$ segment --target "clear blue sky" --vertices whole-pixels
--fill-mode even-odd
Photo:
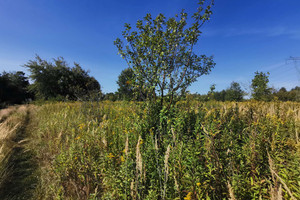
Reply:
[[[120,58],[113,43],[116,38],[121,36],[124,23],[134,24],[148,13],[156,16],[159,12],[172,17],[184,7],[190,14],[196,10],[197,0],[126,0],[0,0],[0,71],[8,71],[25,70],[22,66],[29,60],[34,58],[36,53],[48,61],[61,55],[71,64],[75,61],[81,64],[83,68],[90,71],[90,75],[94,76],[100,83],[104,92],[113,92],[117,90],[117,78],[121,71],[127,67],[125,61]],[[226,89],[232,81],[237,81],[245,87],[249,86],[256,70],[270,72],[270,86],[277,88],[285,86],[288,90],[300,84],[300,75],[297,71],[294,64],[285,60],[290,56],[300,56],[300,0],[216,0],[211,19],[202,29],[203,33],[197,45],[197,52],[209,55],[214,55],[216,64],[210,75],[201,77],[190,88],[190,92],[206,93],[214,82],[217,90]],[[300,61],[297,66],[300,70]]]

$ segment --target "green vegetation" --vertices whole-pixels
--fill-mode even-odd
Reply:
[[[225,90],[220,91],[220,92],[215,91],[216,84],[211,85],[210,90],[207,95],[207,97],[202,97],[202,100],[205,101],[209,100],[224,101],[234,101],[238,102],[243,101],[243,97],[245,94],[245,93],[241,88],[240,84],[236,82],[232,82],[229,88]]]
[[[55,59],[53,63],[43,60],[37,55],[36,60],[30,60],[27,64],[23,65],[31,72],[30,78],[35,82],[29,86],[30,90],[34,92],[37,98],[44,99],[62,99],[76,100],[82,98],[87,95],[91,93],[100,93],[100,85],[96,79],[88,75],[88,72],[82,69],[78,63],[74,63],[75,67],[71,68],[62,57]]]
[[[24,72],[18,71],[19,72],[11,73],[3,72],[0,76],[0,108],[5,107],[7,103],[8,104],[19,104],[26,101],[28,99],[33,97],[33,96],[28,90],[29,82],[27,76],[26,78]]]
[[[194,53],[194,48],[201,33],[200,28],[210,18],[213,1],[200,0],[198,9],[192,16],[192,21],[187,20],[188,14],[183,10],[180,14],[168,19],[161,13],[154,20],[150,14],[138,21],[134,31],[128,23],[123,34],[126,46],[119,38],[115,42],[120,54],[127,62],[129,67],[121,72],[117,82],[119,86],[118,92],[102,95],[99,83],[77,64],[71,68],[62,57],[49,62],[37,57],[23,66],[30,71],[31,85],[23,72],[9,73],[3,72],[0,77],[0,106],[25,102],[33,97],[40,102],[35,105],[16,106],[0,110],[0,197],[4,199],[139,199],[181,199],[185,200],[198,199],[272,199],[300,199],[300,103],[288,101],[299,101],[299,86],[288,92],[284,87],[277,92],[268,87],[268,73],[256,72],[251,85],[253,101],[246,101],[242,98],[246,95],[238,82],[232,82],[229,88],[218,92],[214,83],[207,95],[188,94],[187,88],[199,77],[210,72],[215,65],[212,58]],[[69,100],[77,102],[56,102]]]
[[[20,71],[0,74],[0,109],[9,105],[25,103],[34,100],[40,101],[47,100],[84,100],[108,100],[112,101],[123,100],[135,100],[142,101],[151,96],[148,90],[144,87],[140,88],[135,86],[135,82],[137,77],[132,68],[128,68],[122,71],[119,76],[117,82],[119,87],[117,92],[113,93],[102,94],[100,84],[76,63],[74,68],[69,67],[65,61],[61,58],[56,59],[54,63],[45,61],[38,57],[33,61],[29,61],[25,66],[31,71],[30,78],[34,81],[30,84],[28,78],[24,72]],[[268,87],[268,76],[262,72],[256,74],[252,81],[251,89],[253,93],[251,97],[257,100],[272,101],[270,100],[283,101],[300,101],[300,87],[297,86],[289,91],[282,87],[279,91]],[[198,94],[191,94],[184,89],[170,97],[168,95],[156,98],[159,99],[166,98],[170,103],[174,103],[178,100],[185,99],[187,95],[191,95],[195,99],[199,100],[203,102],[211,100],[220,101],[244,101],[244,96],[248,94],[241,89],[240,83],[232,82],[230,86],[225,90],[219,91],[215,91],[216,85],[212,85],[210,91],[206,94],[202,95]],[[154,96],[160,93],[158,91]]]
[[[155,106],[147,106],[143,103],[124,102],[78,103],[64,103],[48,104],[38,107],[37,112],[32,117],[31,122],[37,123],[26,139],[30,142],[27,146],[33,153],[39,166],[38,175],[38,184],[33,193],[33,199],[231,199],[276,199],[276,195],[288,199],[300,199],[300,147],[299,142],[300,116],[299,103],[259,102],[226,103],[208,102],[204,104],[200,102],[187,100],[179,102],[169,110],[164,109],[160,110]]]
[[[271,88],[268,87],[269,78],[268,78],[269,73],[266,74],[262,72],[258,72],[258,70],[255,74],[254,79],[253,77],[251,87],[253,91],[252,95],[255,100],[261,100],[270,101],[272,97],[271,96]]]
[[[298,101],[299,103],[300,99],[300,87],[296,86],[296,87],[292,89],[289,91],[286,90],[286,88],[282,87],[280,90],[276,91],[273,93],[274,97],[274,99],[277,99],[281,101]]]
[[[168,19],[163,14],[159,14],[154,20],[149,13],[142,20],[138,20],[136,24],[136,30],[132,30],[131,24],[125,24],[125,29],[122,34],[125,40],[125,47],[123,41],[117,37],[114,43],[118,49],[121,57],[125,59],[128,65],[133,71],[135,75],[135,79],[132,83],[142,98],[153,100],[159,94],[162,106],[164,99],[169,99],[169,104],[173,104],[173,98],[179,93],[185,93],[186,89],[201,76],[209,73],[211,69],[215,66],[212,57],[208,57],[204,55],[197,55],[194,51],[195,46],[201,33],[200,29],[205,22],[209,19],[212,13],[211,8],[214,2],[211,1],[207,4],[205,0],[200,0],[198,9],[192,16],[193,22],[189,25],[187,19],[188,13],[183,10],[180,14]],[[146,94],[147,96],[141,95]]]
[[[134,72],[131,68],[127,68],[123,70],[119,76],[118,79],[117,83],[119,87],[117,92],[118,94],[120,99],[127,100],[133,100],[134,98],[134,88],[133,83],[135,80],[135,76]],[[137,99],[139,99],[138,97]]]

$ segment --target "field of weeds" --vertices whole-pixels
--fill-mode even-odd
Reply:
[[[38,180],[31,179],[35,189],[31,192],[31,199],[181,199],[187,200],[195,199],[300,199],[300,145],[299,141],[300,123],[300,104],[291,102],[253,102],[231,103],[184,101],[179,102],[173,107],[160,109],[160,105],[128,102],[107,102],[96,103],[57,103],[47,104],[34,108],[31,117],[30,133],[27,137],[26,148],[34,156],[34,160],[38,166],[34,171]],[[15,125],[11,123],[9,130],[16,130]],[[1,122],[1,128],[7,126],[8,122]],[[1,131],[1,142],[4,137]]]

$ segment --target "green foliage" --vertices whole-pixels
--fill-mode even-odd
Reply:
[[[104,94],[103,100],[114,101],[118,100],[119,98],[118,94],[116,93],[108,93]]]
[[[127,100],[132,100],[134,97],[134,86],[135,76],[134,72],[131,68],[127,68],[122,71],[118,78],[117,84],[119,85],[118,92],[119,97],[120,95],[120,99]]]
[[[54,63],[43,60],[38,56],[36,56],[36,60],[30,60],[28,63],[24,65],[31,73],[30,77],[34,82],[30,87],[31,91],[33,91],[38,98],[45,99],[57,99],[59,100],[68,99],[72,100],[81,99],[86,95],[90,95],[94,93],[100,93],[100,85],[95,78],[88,75],[88,72],[82,69],[79,64],[75,63],[73,68],[69,67],[65,60],[61,57],[56,59],[54,59]]]
[[[243,99],[244,93],[241,88],[239,83],[235,82],[232,82],[230,86],[231,87],[226,90],[225,99],[227,101],[242,101]]]
[[[19,104],[24,102],[33,96],[29,93],[28,89],[29,83],[28,79],[25,75],[25,73],[21,71],[16,71],[18,72],[11,73],[3,72],[0,76],[0,107],[1,109],[1,105],[8,104]]]
[[[155,99],[156,94],[160,93],[162,103],[165,96],[169,96],[170,104],[173,100],[173,96],[184,91],[201,75],[208,74],[215,64],[212,58],[204,55],[198,55],[194,53],[194,48],[201,33],[200,29],[205,22],[210,19],[212,2],[205,7],[205,0],[200,0],[197,12],[192,15],[193,20],[192,24],[187,22],[187,18],[188,14],[183,10],[180,14],[168,19],[161,13],[156,18],[152,18],[151,14],[147,14],[143,20],[139,20],[136,24],[136,30],[132,30],[131,24],[125,24],[125,29],[122,34],[125,40],[127,45],[124,46],[123,41],[118,37],[114,43],[117,47],[122,58],[124,58],[129,66],[133,71],[136,77],[133,83],[135,90],[139,93],[145,93],[149,99]]]
[[[232,82],[229,88],[225,90],[220,91],[215,91],[215,84],[211,85],[210,90],[207,95],[207,96],[209,100],[224,101],[241,101],[243,100],[244,92],[241,88],[239,83],[235,82]]]
[[[281,196],[287,200],[292,196],[296,199],[300,197],[299,182],[300,163],[299,144],[299,103],[265,102],[251,102],[231,103],[212,102],[201,103],[188,99],[177,102],[175,106],[169,109],[165,107],[161,108],[159,102],[145,106],[130,102],[70,103],[49,104],[41,106],[36,116],[39,122],[32,136],[32,147],[35,151],[41,164],[41,182],[38,194],[44,198],[57,199],[228,199],[233,196],[237,199],[270,199],[272,194],[278,194],[280,186],[282,190]]]
[[[271,100],[271,90],[268,86],[269,79],[268,77],[269,73],[266,74],[262,72],[258,72],[258,70],[255,74],[254,79],[253,77],[251,87],[253,91],[252,97],[256,100],[262,100],[267,101]]]
[[[292,89],[289,91],[285,90],[287,89],[283,87],[278,91],[274,92],[274,97],[281,101],[298,101],[299,103],[300,99],[300,87],[296,86],[296,87]]]

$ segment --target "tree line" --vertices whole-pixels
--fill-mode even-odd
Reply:
[[[142,101],[154,94],[145,87],[137,87],[134,83],[136,80],[136,75],[131,67],[124,69],[120,74],[117,81],[118,87],[117,92],[112,92],[104,94],[101,91],[101,87],[99,83],[94,77],[90,76],[88,71],[84,70],[79,64],[75,63],[71,68],[66,61],[61,57],[55,59],[51,62],[44,60],[37,56],[35,60],[31,60],[23,66],[31,73],[28,78],[23,71],[12,72],[5,72],[0,73],[0,107],[11,104],[19,104],[38,99],[47,100],[84,100],[94,98],[94,100],[111,100],[109,101],[126,100]],[[228,88],[220,91],[215,91],[216,84],[212,84],[207,94],[191,94],[185,90],[180,93],[173,96],[173,98],[184,99],[188,95],[195,99],[202,101],[216,100],[217,101],[244,101],[246,94],[253,99],[267,101],[275,100],[284,101],[300,101],[300,87],[297,86],[289,91],[283,87],[277,90],[268,86],[269,78],[269,73],[259,72],[255,72],[255,76],[252,80],[251,86],[251,95],[243,90],[238,82],[232,82]],[[32,83],[28,80],[31,79]]]
[[[52,60],[52,62],[41,59],[38,55],[35,60],[31,60],[23,66],[30,72],[29,77],[25,76],[25,73],[21,71],[13,72],[2,72],[0,75],[0,107],[4,107],[11,104],[19,104],[34,100],[77,100],[84,99],[91,96],[96,97],[101,95],[101,88],[99,82],[94,77],[90,76],[88,71],[84,70],[78,63],[74,63],[74,67],[70,67],[66,61],[61,57]],[[32,82],[30,84],[29,78]]]
[[[243,90],[240,83],[233,81],[228,88],[220,91],[215,91],[216,85],[212,84],[209,91],[205,94],[200,94],[196,93],[192,94],[187,91],[182,92],[177,95],[177,99],[185,99],[187,95],[188,95],[194,99],[201,101],[207,101],[211,100],[220,101],[236,101],[238,102],[246,100],[250,98],[251,99],[263,101],[270,101],[274,100],[285,101],[300,101],[300,87],[297,86],[288,91],[285,87],[282,87],[278,90],[269,86],[269,73],[259,72],[257,70],[254,74],[250,87],[250,93]],[[109,93],[104,96],[104,99],[113,101],[120,100],[141,100],[140,93],[135,87],[132,83],[134,82],[136,76],[134,72],[131,68],[127,68],[122,71],[118,78],[117,83],[119,87],[117,92],[113,93]],[[147,96],[146,90],[142,95]]]

